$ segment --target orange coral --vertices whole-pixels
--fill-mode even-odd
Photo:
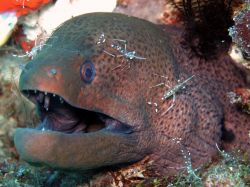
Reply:
[[[19,16],[27,14],[31,11],[35,10],[42,6],[43,5],[51,2],[51,0],[4,0],[0,1],[0,13],[10,11],[16,12],[16,15]]]
[[[236,88],[235,91],[235,93],[241,97],[241,100],[243,105],[250,104],[250,89],[244,88]]]
[[[250,114],[250,89],[246,88],[237,88],[236,88],[233,93],[232,91],[231,97],[232,95],[231,100],[231,101],[233,104],[237,104],[243,111]]]

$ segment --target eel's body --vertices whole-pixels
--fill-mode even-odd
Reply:
[[[225,95],[237,87],[245,85],[244,79],[232,62],[226,51],[222,51],[218,56],[205,60],[194,55],[191,50],[182,48],[180,44],[182,29],[167,27],[163,30],[151,23],[140,19],[119,14],[109,13],[92,13],[73,18],[66,22],[55,31],[42,50],[26,67],[20,78],[20,90],[36,104],[42,121],[37,129],[18,129],[15,134],[15,143],[18,151],[23,159],[29,162],[46,164],[53,167],[71,169],[91,169],[123,163],[135,162],[149,155],[153,162],[155,170],[163,174],[171,174],[184,167],[183,151],[191,154],[192,162],[195,166],[208,162],[217,152],[216,144],[226,149],[241,148],[248,151],[249,147],[248,132],[250,128],[250,117],[238,112],[236,108],[230,104]],[[171,97],[162,100],[163,94],[194,75],[194,77],[185,83],[180,89],[176,89],[174,103]]]

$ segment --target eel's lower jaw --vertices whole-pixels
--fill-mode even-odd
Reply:
[[[14,142],[17,150],[21,158],[22,159],[30,163],[47,165],[54,168],[65,169],[75,169],[88,170],[117,164],[134,162],[139,160],[146,156],[150,150],[144,145],[140,143],[140,135],[138,131],[134,132],[130,125],[127,125],[104,114],[98,113],[76,108],[68,104],[62,99],[58,98],[52,94],[35,91],[37,92],[29,93],[28,98],[37,104],[41,122],[39,126],[35,129],[25,128],[17,129],[14,135]]]
[[[53,131],[43,131],[35,129],[23,128],[17,128],[14,137],[14,142],[21,159],[36,165],[46,165],[53,168],[71,170],[89,170],[118,164],[135,162],[144,158],[149,152],[148,148],[144,148],[139,143],[139,136],[133,133],[129,134],[113,133],[113,132],[102,130],[90,133],[76,133],[70,134]]]

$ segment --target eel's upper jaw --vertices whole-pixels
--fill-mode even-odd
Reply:
[[[18,152],[22,159],[31,163],[42,164],[48,165],[52,167],[64,169],[90,169],[122,163],[133,162],[140,160],[149,152],[148,148],[140,145],[138,132],[134,132],[131,126],[123,123],[105,114],[89,111],[82,109],[76,108],[67,103],[59,96],[52,93],[47,93],[40,91],[26,90],[22,92],[37,105],[40,117],[42,121],[36,129],[29,129],[27,128],[17,129],[14,136],[14,141]]]

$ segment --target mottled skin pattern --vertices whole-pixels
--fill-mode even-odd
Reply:
[[[90,169],[122,163],[139,161],[149,154],[153,162],[153,167],[157,173],[168,175],[175,173],[185,167],[182,149],[186,155],[190,151],[193,166],[199,166],[209,161],[218,151],[215,145],[230,150],[237,148],[249,149],[248,131],[250,127],[250,117],[240,112],[228,102],[226,93],[240,86],[245,86],[244,80],[225,50],[217,56],[207,60],[198,57],[188,48],[184,49],[180,43],[183,29],[166,27],[162,29],[146,21],[124,15],[108,13],[94,13],[76,17],[66,22],[56,30],[43,49],[26,67],[20,78],[20,90],[38,90],[59,95],[73,106],[106,114],[133,127],[133,133],[127,134],[101,131],[77,135],[48,131],[43,132],[29,129],[18,129],[15,135],[15,143],[18,151],[23,159],[29,162],[46,164],[56,168],[79,169]],[[130,60],[122,57],[116,58],[104,52],[104,50],[114,54],[118,52],[109,46],[113,43],[113,39],[122,39],[127,41],[127,51],[136,51],[136,55],[147,59],[142,60],[134,59]],[[164,101],[161,100],[163,93],[170,88],[166,86],[152,87],[163,82],[172,87],[178,84],[178,80],[183,81],[192,75],[196,76],[186,84],[185,89],[180,90],[176,95],[176,100],[173,108],[164,114],[173,102],[171,98]],[[93,81],[89,84],[84,83],[80,77],[79,70],[81,65],[87,58],[94,63],[96,70],[96,75]],[[97,42],[103,32],[107,41],[98,45]],[[158,104],[158,113],[154,105],[148,105],[150,101]],[[57,69],[57,75],[51,75],[51,69]],[[232,131],[233,136],[229,137],[227,131]]]

